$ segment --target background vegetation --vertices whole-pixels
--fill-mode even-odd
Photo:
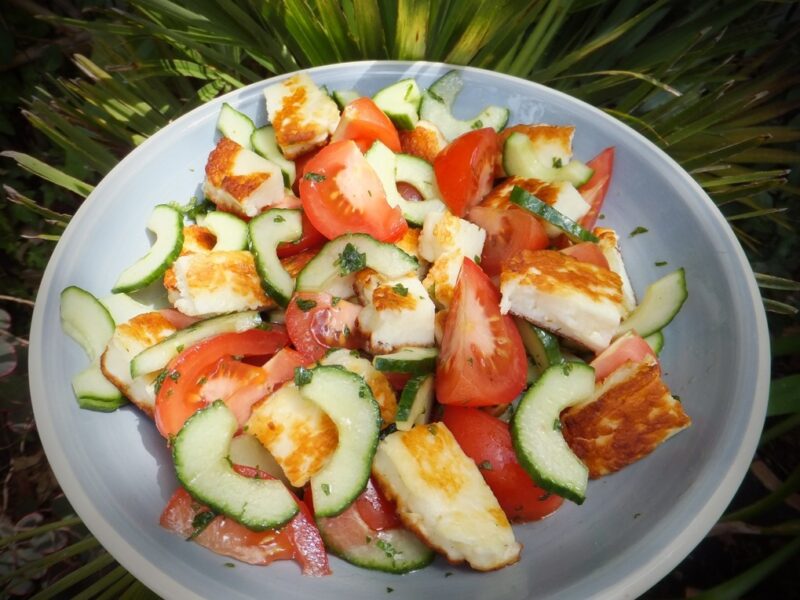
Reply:
[[[32,418],[25,368],[27,330],[37,286],[55,241],[82,200],[120,158],[170,120],[216,95],[275,74],[315,65],[365,58],[429,59],[499,70],[550,85],[590,102],[643,133],[673,156],[694,176],[723,211],[746,250],[761,285],[773,340],[773,380],[768,419],[752,468],[728,512],[700,546],[645,597],[795,597],[800,543],[800,467],[797,432],[800,425],[800,329],[797,318],[800,242],[795,229],[800,220],[797,165],[800,160],[800,50],[798,5],[793,1],[709,0],[702,2],[619,0],[472,0],[431,2],[424,0],[246,0],[58,0],[42,5],[33,0],[6,0],[0,21],[0,160],[5,197],[0,206],[0,385],[2,513],[0,517],[0,589],[8,596],[106,598],[147,596],[151,593],[112,559],[73,515],[46,463]]]

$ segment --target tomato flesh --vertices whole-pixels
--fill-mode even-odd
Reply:
[[[402,527],[402,523],[397,515],[394,503],[387,499],[381,491],[375,484],[372,478],[370,478],[365,489],[355,502],[357,510],[367,526],[376,531],[391,529]]]
[[[648,356],[657,357],[648,343],[642,338],[634,333],[630,333],[618,339],[596,357],[590,364],[595,370],[596,381],[601,381],[627,362],[639,363]]]
[[[322,358],[331,347],[343,347],[353,349],[360,347],[360,337],[357,332],[356,320],[362,307],[339,298],[335,303],[331,294],[302,292],[293,297],[286,310],[286,326],[289,337],[298,352],[309,362],[314,362]]]
[[[614,146],[605,149],[586,164],[595,171],[588,182],[578,189],[584,199],[590,206],[589,212],[580,219],[579,224],[586,229],[590,230],[594,228],[603,205],[612,177],[615,154]]]
[[[574,245],[568,246],[560,250],[563,254],[571,256],[579,261],[589,263],[603,269],[609,270],[609,265],[606,258],[597,244],[590,242],[583,242]]]
[[[346,140],[330,144],[317,153],[305,166],[305,174],[300,183],[300,195],[306,215],[314,227],[326,238],[331,239],[345,233],[366,233],[381,241],[392,242],[403,236],[408,227],[400,209],[389,205],[380,179],[353,141]]]
[[[497,133],[491,128],[484,128],[461,135],[445,147],[437,156],[433,164],[436,180],[444,202],[455,215],[461,217],[473,206],[477,204],[491,189],[493,184],[495,164],[500,153]]]
[[[521,522],[540,519],[554,512],[564,502],[561,497],[549,493],[537,486],[519,463],[514,452],[508,425],[499,419],[479,409],[454,406],[447,406],[444,410],[442,421],[452,433],[466,455],[473,459],[510,521]]]
[[[470,258],[465,258],[456,285],[451,306],[446,319],[435,379],[437,401],[443,404],[457,404],[467,406],[481,406],[511,403],[526,385],[527,361],[524,348],[516,326],[511,318],[499,312],[500,295],[486,274]]]
[[[350,102],[342,111],[341,118],[337,127],[331,138],[332,143],[343,140],[353,140],[361,152],[366,152],[376,140],[380,141],[396,154],[401,152],[400,138],[396,129],[391,121],[369,97],[361,97]]]
[[[191,403],[206,405],[219,399],[224,401],[234,414],[240,426],[245,424],[250,415],[253,404],[265,397],[270,390],[270,386],[267,381],[267,374],[262,368],[244,363],[230,356],[223,356],[209,369],[205,371],[198,380],[195,390],[190,391],[186,400]]]

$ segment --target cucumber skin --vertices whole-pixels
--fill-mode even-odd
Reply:
[[[267,294],[282,308],[286,308],[288,305],[294,290],[284,290],[279,289],[274,285],[265,268],[262,254],[259,248],[260,244],[256,242],[256,229],[260,221],[279,216],[286,219],[286,212],[291,211],[299,216],[300,211],[295,209],[269,209],[254,218],[248,223],[248,230],[251,243],[251,248],[254,255],[256,268],[258,274],[261,280],[262,287]],[[284,241],[292,242],[299,240],[302,236],[302,224],[300,235],[293,239]],[[277,249],[277,243],[274,249],[276,260],[280,264],[276,251]]]
[[[510,197],[510,201],[561,230],[573,241],[578,242],[590,242],[597,243],[599,240],[596,236],[550,206],[518,186],[514,186]]]
[[[74,295],[78,295],[86,297],[90,301],[94,301],[101,310],[100,314],[104,314],[107,318],[107,324],[110,330],[109,339],[113,335],[116,325],[112,315],[106,306],[92,294],[82,288],[73,285],[63,289],[60,295],[60,317],[62,329],[66,333],[81,346],[92,361],[95,357],[91,354],[102,354],[102,350],[99,352],[93,352],[96,349],[87,347],[88,340],[74,327],[67,320],[65,328],[65,321],[63,315],[63,305],[65,301],[69,302],[69,298]],[[78,340],[82,337],[83,341]]]
[[[90,410],[97,412],[105,412],[107,413],[115,411],[129,403],[124,397],[118,400],[99,399],[88,397],[78,397],[77,400],[78,405],[81,409]]]
[[[378,355],[373,358],[373,366],[379,371],[384,372],[407,373],[413,376],[426,375],[434,372],[436,367],[437,354],[430,357],[425,357],[418,359],[410,359],[406,360],[400,359],[394,359],[391,354],[387,355]]]
[[[404,566],[391,566],[387,563],[392,559],[386,558],[386,564],[379,560],[371,561],[361,560],[357,559],[335,544],[331,543],[329,536],[326,535],[324,521],[318,526],[326,548],[329,552],[341,559],[349,563],[362,568],[400,575],[414,571],[425,567],[432,563],[436,556],[434,551],[429,549],[429,552],[415,562],[409,562]],[[387,533],[393,531],[386,529]],[[383,551],[377,550],[382,553]]]
[[[644,338],[654,334],[660,331],[670,323],[680,311],[688,298],[688,290],[684,268],[681,267],[661,278],[649,286],[642,301],[626,320],[621,323],[617,334],[618,336],[628,331],[635,330],[639,336]],[[644,305],[648,298],[648,293],[653,286],[666,279],[677,275],[682,293],[682,298],[667,320],[663,321],[659,321],[656,325],[642,331],[636,330],[635,327],[630,325],[631,321],[635,321],[637,311]]]

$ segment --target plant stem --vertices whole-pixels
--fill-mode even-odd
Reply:
[[[105,590],[114,584],[128,573],[125,568],[120,565],[115,568],[96,582],[84,590],[79,594],[74,596],[72,600],[88,600],[97,594]]]
[[[800,425],[800,412],[784,419],[763,432],[760,440],[758,444],[759,448],[775,439],[780,437]]]
[[[51,523],[4,538],[0,539],[0,549],[15,542],[32,538],[52,530],[73,526],[81,523],[80,517],[70,517],[59,521]]]
[[[49,600],[95,573],[101,570],[109,564],[116,560],[107,552],[91,562],[63,577],[46,589],[35,595],[31,600]]]
[[[110,600],[119,598],[120,592],[136,581],[133,575],[127,573],[115,583],[111,586],[102,594],[98,596],[95,600]]]
[[[722,517],[721,521],[730,521],[739,520],[746,521],[755,517],[763,512],[781,504],[786,498],[800,487],[800,465],[798,465],[786,480],[773,492],[759,500],[741,509],[727,514]]]
[[[50,566],[68,558],[86,551],[99,545],[99,540],[91,536],[60,551],[31,562],[0,578],[0,585],[3,585],[17,577],[26,573]]]

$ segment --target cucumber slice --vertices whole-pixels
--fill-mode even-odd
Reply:
[[[227,103],[223,103],[216,126],[222,135],[232,140],[247,149],[251,149],[251,144],[250,140],[255,128],[253,121],[246,115],[238,111]]]
[[[277,246],[283,242],[291,242],[299,240],[302,235],[302,220],[300,211],[291,209],[270,209],[251,220],[249,224],[250,236],[257,270],[262,280],[262,286],[266,293],[282,307],[287,306],[294,290],[295,284],[294,280],[281,264],[277,254]]]
[[[434,398],[434,375],[421,375],[409,380],[403,389],[396,413],[396,428],[401,431],[408,431],[416,424],[423,424],[427,422],[432,410]]]
[[[620,326],[617,336],[634,329],[640,336],[646,337],[662,329],[671,322],[688,297],[684,268],[679,268],[648,286],[642,301],[637,307]]]
[[[344,511],[364,489],[369,479],[372,459],[376,451],[381,422],[380,411],[369,387],[361,377],[339,366],[319,366],[308,372],[312,379],[300,387],[301,394],[325,411],[337,427],[339,438],[338,446],[325,466],[310,479],[314,502],[315,516],[320,517],[333,517]]]
[[[418,157],[407,154],[397,154],[396,159],[395,178],[397,182],[403,182],[412,185],[420,194],[425,200],[432,199],[437,199],[441,197],[436,181],[435,174],[432,165],[426,161]]]
[[[158,310],[153,304],[145,304],[134,299],[127,294],[121,293],[119,294],[113,294],[100,299],[99,300],[108,311],[115,323],[124,323],[138,315]]]
[[[283,175],[285,187],[290,188],[293,184],[296,178],[296,166],[294,162],[284,157],[277,143],[274,128],[270,125],[253,130],[250,141],[252,147],[254,151],[277,165],[281,170]]]
[[[347,89],[349,90],[336,90],[332,92],[331,96],[334,100],[340,110],[343,110],[347,104],[362,96],[355,90]]]
[[[286,487],[278,480],[268,480],[245,477],[235,472],[228,457],[230,442],[239,426],[232,411],[221,401],[216,401],[209,406],[197,412],[189,418],[175,438],[173,449],[173,456],[178,480],[194,498],[218,513],[224,514],[252,530],[260,531],[281,526],[290,520],[298,511],[298,506]]]
[[[178,331],[169,337],[137,354],[131,362],[130,369],[132,378],[162,370],[180,352],[206,338],[223,333],[240,332],[255,328],[261,324],[261,319],[257,311],[244,312],[218,316],[198,322],[184,329]]]
[[[648,344],[656,355],[659,355],[663,348],[664,344],[664,336],[662,331],[658,331],[644,338],[644,341],[648,343]]]
[[[183,244],[183,218],[181,212],[168,205],[159,205],[154,208],[147,222],[147,229],[153,232],[156,236],[156,241],[148,252],[142,258],[122,272],[111,291],[115,293],[133,291],[144,287],[163,275],[166,270],[179,255]]]
[[[114,332],[115,323],[106,307],[91,293],[76,286],[69,286],[62,291],[60,297],[60,317],[62,329],[66,333],[81,346],[91,361],[95,361],[101,355]]]
[[[520,187],[514,186],[509,199],[514,203],[546,221],[564,232],[571,241],[578,243],[587,241],[596,243],[599,241],[597,237],[574,221]]]
[[[580,504],[584,501],[588,480],[588,469],[569,448],[561,432],[560,412],[567,408],[585,401],[593,395],[595,384],[594,368],[581,363],[566,363],[548,368],[531,388],[523,396],[512,420],[510,433],[518,460],[539,486]]]
[[[232,214],[221,211],[213,211],[202,216],[198,216],[197,221],[198,224],[210,230],[216,236],[216,242],[213,248],[214,251],[237,251],[247,249],[249,240],[248,235],[248,227],[246,222]]]
[[[419,119],[418,113],[421,100],[421,93],[419,87],[413,78],[401,80],[382,89],[374,95],[373,100],[378,107],[386,114],[399,129],[412,130],[415,126]]]
[[[431,373],[435,370],[438,351],[436,348],[409,347],[401,349],[389,354],[378,355],[373,358],[373,364],[378,371],[391,372],[408,373],[414,375],[422,375]]]
[[[291,486],[282,469],[275,459],[256,437],[247,433],[243,433],[236,436],[231,440],[228,456],[233,464],[251,467],[267,473],[272,476],[282,481],[288,486]]]
[[[467,120],[461,120],[454,117],[452,113],[452,107],[455,99],[463,87],[463,81],[458,71],[452,70],[433,83],[430,87],[422,96],[419,112],[420,118],[431,122],[437,126],[447,140],[451,141],[457,137],[474,129],[489,127],[499,131],[506,125],[509,115],[509,109],[491,105],[485,108],[474,118]]]
[[[559,343],[557,337],[550,333],[519,317],[514,317],[524,345],[529,355],[534,361],[537,367],[543,371],[551,366],[565,362],[561,352]]]
[[[342,559],[359,567],[397,574],[402,574],[425,567],[433,561],[435,553],[408,530],[400,528],[376,532],[368,527],[358,515],[354,515],[355,522],[352,526],[361,528],[363,535],[361,544],[352,545],[352,538],[348,537],[347,543],[341,543],[337,535],[342,526],[331,519],[318,519],[317,523],[326,548],[332,553]]]
[[[396,184],[396,172],[397,156],[380,141],[375,141],[368,151],[364,155],[368,163],[372,166],[382,183],[386,195],[386,199],[391,207],[400,206],[404,217],[411,225],[422,226],[425,216],[431,212],[443,212],[446,208],[441,200],[433,198],[415,202],[404,199],[398,191]]]
[[[94,360],[90,366],[73,377],[72,382],[72,387],[80,407],[98,411],[109,412],[113,411],[127,403],[127,401],[113,384],[107,380],[99,365],[99,360]]]
[[[296,290],[321,292],[329,289],[339,283],[351,274],[369,267],[391,279],[395,279],[411,273],[415,273],[419,265],[416,258],[406,253],[393,244],[381,242],[366,234],[345,234],[326,243],[319,252],[299,273],[296,282]]]
[[[532,140],[523,133],[515,132],[506,139],[503,148],[503,168],[507,175],[538,179],[544,181],[567,181],[578,187],[586,183],[592,177],[594,170],[581,162],[573,159],[564,167],[556,167],[552,165],[542,164],[540,154]]]

